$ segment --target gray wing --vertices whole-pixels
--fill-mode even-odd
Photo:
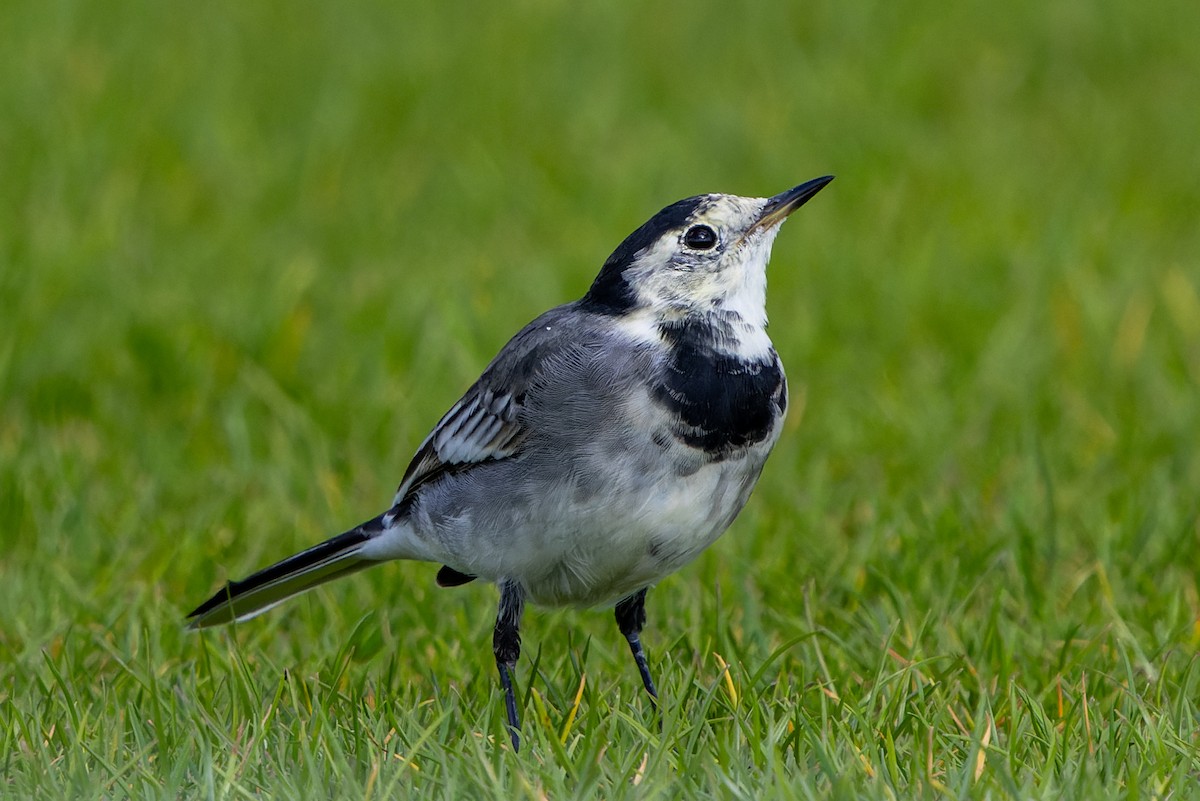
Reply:
[[[535,320],[513,338],[491,362],[480,378],[442,418],[421,445],[406,471],[396,493],[394,504],[399,504],[422,485],[451,470],[467,469],[472,465],[510,458],[518,455],[531,432],[523,421],[528,392],[534,387],[542,370],[547,363],[560,361],[561,355],[573,348],[595,328],[592,316],[576,310],[572,304],[551,310]]]
[[[444,416],[419,448],[400,483],[394,503],[398,504],[410,493],[422,484],[436,477],[449,468],[510,457],[518,453],[527,433],[518,420],[522,399],[511,390],[498,392],[494,389],[480,386],[481,381],[475,385]]]

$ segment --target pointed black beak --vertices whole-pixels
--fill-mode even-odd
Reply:
[[[810,199],[829,183],[833,180],[834,176],[828,175],[808,181],[769,199],[763,210],[761,217],[753,227],[754,229],[770,227],[780,222]]]

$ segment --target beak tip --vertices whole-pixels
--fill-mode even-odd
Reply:
[[[829,174],[807,181],[784,194],[802,198],[806,200],[814,195],[835,179],[835,175]]]
[[[827,175],[805,182],[768,200],[759,224],[771,224],[780,222],[810,199],[834,179],[834,175]]]

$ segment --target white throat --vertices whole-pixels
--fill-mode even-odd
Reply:
[[[767,269],[772,244],[779,229],[779,225],[759,233],[750,241],[745,244],[744,260],[739,273],[739,280],[723,297],[717,308],[733,321],[736,339],[730,343],[732,354],[747,358],[764,357],[773,347],[766,330],[768,322],[766,309]]]

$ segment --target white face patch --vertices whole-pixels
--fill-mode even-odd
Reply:
[[[766,271],[772,245],[781,223],[765,227],[756,227],[768,199],[709,194],[680,227],[666,232],[637,255],[624,277],[638,297],[641,313],[632,313],[623,325],[637,340],[646,341],[655,334],[656,323],[696,315],[714,314],[731,325],[733,338],[721,344],[733,354],[751,359],[769,352],[771,345],[766,333]],[[705,248],[712,237],[688,235],[697,225],[706,227],[716,234],[716,242]],[[697,241],[702,247],[689,247],[689,241]]]

